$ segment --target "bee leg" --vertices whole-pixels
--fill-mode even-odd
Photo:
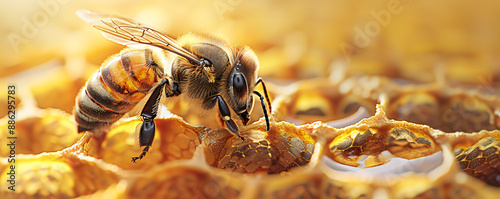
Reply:
[[[235,122],[231,119],[231,113],[229,108],[227,105],[227,104],[220,95],[219,95],[212,97],[211,101],[212,100],[217,100],[218,102],[219,111],[222,117],[221,119],[224,121],[228,129],[234,134],[243,140],[245,139],[239,134],[239,132],[238,127]]]
[[[161,98],[162,92],[164,86],[169,83],[167,79],[163,79],[160,83],[155,89],[148,100],[141,113],[141,115],[143,122],[140,129],[139,138],[139,143],[140,147],[145,146],[140,156],[136,157],[132,157],[132,162],[136,163],[137,159],[141,159],[145,156],[153,142],[155,134],[155,124],[154,120],[156,117],[158,106]]]
[[[261,104],[264,114],[266,122],[266,131],[269,131],[270,129],[270,125],[269,118],[266,107],[264,100],[264,98],[258,91],[254,91],[254,95],[255,94],[260,97]]]
[[[267,89],[264,82],[262,78],[258,77],[257,82],[255,84],[256,87],[258,84],[261,84],[263,89],[265,98],[266,98],[267,104],[269,108],[269,112],[272,112],[272,109],[268,94]]]
[[[266,121],[266,131],[269,131],[270,129],[270,125],[269,118],[264,101],[262,94],[261,95],[258,91],[254,91],[254,94],[258,95],[260,99]],[[270,101],[268,95],[267,89],[264,82],[262,78],[258,77],[257,81],[255,84],[256,87],[259,84],[261,84],[263,88],[264,94],[265,99],[266,97],[267,104],[269,108],[269,113],[272,113],[272,109]]]
[[[145,146],[140,156],[136,157],[132,157],[132,162],[135,163],[138,159],[142,159],[145,156],[153,142],[155,134],[155,124],[153,119],[151,118],[143,118],[144,120],[140,130],[139,137],[139,143],[141,147]]]

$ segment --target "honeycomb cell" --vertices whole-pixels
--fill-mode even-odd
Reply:
[[[47,109],[32,112],[37,116],[30,117],[30,116],[20,119],[16,119],[15,133],[16,141],[16,154],[36,154],[44,152],[52,152],[64,149],[66,147],[70,146],[76,142],[81,136],[76,133],[76,129],[68,114],[59,110],[51,109]],[[13,137],[8,133],[7,120],[3,117],[0,132],[0,143],[9,143],[7,137]],[[9,151],[3,149],[0,153],[0,157],[4,157],[8,156]]]
[[[241,133],[245,140],[237,138],[229,139],[223,152],[225,154],[219,162],[218,167],[237,172],[247,173],[266,172],[270,174],[285,172],[293,168],[306,165],[311,159],[315,142],[309,134],[305,131],[285,122],[277,123],[269,132],[256,129],[250,129]]]
[[[34,124],[32,133],[31,137],[36,137],[43,138],[44,141],[41,142],[33,141],[30,147],[32,153],[51,152],[60,150],[66,147],[70,146],[78,140],[81,136],[81,134],[76,134],[76,130],[73,122],[69,118],[64,115],[59,116],[57,115],[52,115],[50,116],[45,116],[39,121]]]
[[[396,157],[410,160],[427,156],[438,152],[439,148],[430,135],[428,130],[419,129],[417,125],[413,124],[409,125],[402,122],[393,122],[391,123],[386,123],[380,126],[376,125],[372,125],[372,127],[364,126],[359,124],[341,130],[338,135],[328,144],[329,153],[326,154],[335,161],[347,165],[355,167],[361,167],[365,168],[377,166],[387,163],[391,157]],[[379,120],[374,120],[378,117],[373,117],[361,122],[368,124],[373,121],[382,122]]]
[[[192,158],[196,148],[199,146],[202,141],[201,136],[204,132],[203,128],[197,128],[179,120],[173,119],[168,120],[159,120],[156,122],[158,135],[161,135],[161,141],[160,150],[163,154],[167,161],[179,159],[190,159]]]
[[[113,164],[118,165],[124,169],[149,169],[162,162],[181,159],[191,159],[197,146],[200,145],[201,140],[199,136],[199,129],[186,124],[177,119],[173,118],[171,119],[157,119],[156,122],[157,129],[155,133],[155,138],[152,146],[147,153],[148,161],[137,161],[137,164],[131,164],[130,158],[141,154],[142,149],[137,142],[138,137],[138,127],[142,122],[138,120],[132,120],[120,123],[107,133],[104,138],[95,137],[90,140],[87,149],[91,155]]]
[[[498,138],[490,137],[484,137],[471,146],[466,148],[456,148],[454,151],[455,158],[459,161],[460,168],[470,175],[482,180],[486,182],[491,185],[500,186],[500,155],[499,151],[500,147],[495,144],[499,143]]]
[[[441,198],[445,197],[444,189],[441,189],[437,184],[433,184],[431,180],[424,178],[416,178],[410,181],[404,181],[397,183],[394,187],[395,192],[393,193],[395,198]]]
[[[334,181],[336,180],[327,180],[326,182],[326,186],[323,192],[324,194],[323,196],[327,198],[336,198],[334,197],[341,198],[372,198],[373,196],[373,191],[374,191],[372,187],[366,184],[353,182],[353,183]]]
[[[490,107],[484,102],[478,99],[470,97],[456,97],[451,99],[448,103],[447,107],[443,111],[443,121],[445,124],[442,129],[443,131],[448,132],[464,131],[465,132],[477,132],[481,130],[492,130],[496,128],[494,121],[495,117]]]
[[[399,128],[394,128],[389,131],[389,135],[388,144],[387,150],[396,156],[401,157],[407,159],[411,159],[416,157],[420,157],[428,155],[434,152],[433,142],[427,137],[418,137],[411,131],[407,129]]]
[[[241,186],[238,182],[227,181],[226,178],[198,169],[186,167],[172,167],[164,164],[161,168],[155,170],[149,173],[138,176],[130,181],[130,184],[125,195],[130,198],[239,198]]]
[[[389,113],[388,117],[391,118],[407,121],[415,123],[428,125],[435,128],[438,128],[442,126],[442,123],[440,109],[440,105],[438,99],[434,96],[426,92],[414,92],[410,93],[405,93],[400,96],[392,102],[390,102]]]
[[[446,194],[451,198],[463,199],[472,198],[480,198],[480,194],[476,193],[475,190],[472,189],[466,186],[460,185],[452,185],[452,187],[450,187],[449,192]]]
[[[358,95],[351,92],[343,94],[339,91],[339,86],[327,80],[319,79],[317,80],[305,81],[290,85],[283,89],[290,90],[290,94],[281,96],[275,100],[276,116],[278,120],[283,120],[297,125],[307,123],[318,121],[328,122],[342,119],[350,116],[356,113],[360,108],[364,108],[365,112],[370,115],[374,114],[376,101],[374,99],[367,97],[361,97]],[[354,123],[360,120],[358,118]]]
[[[375,112],[375,107],[376,103],[372,100],[360,97],[360,96],[352,94],[348,94],[343,96],[343,97],[338,104],[337,113],[337,114],[339,118],[343,118],[353,114],[360,108],[365,108],[369,115],[373,115]]]
[[[304,173],[299,173],[296,175],[287,175],[282,177],[282,179],[271,180],[273,176],[264,182],[260,184],[257,188],[257,192],[256,197],[261,198],[320,198],[322,193],[320,192],[322,180],[320,175],[307,175]]]
[[[61,153],[48,153],[41,156],[28,157],[20,156],[16,161],[14,170],[16,173],[15,192],[6,189],[2,191],[2,195],[8,198],[63,198],[71,198],[94,193],[99,190],[104,189],[113,184],[118,182],[118,176],[113,172],[104,168],[105,166],[91,159],[79,159],[73,155]],[[7,173],[2,171],[1,182],[2,187],[7,187],[8,183],[7,179],[11,177]]]
[[[2,171],[1,182],[2,187],[6,187],[14,185],[13,189],[17,192],[13,192],[8,190],[2,190],[4,196],[15,198],[13,193],[21,193],[17,196],[26,197],[35,196],[43,198],[47,198],[52,196],[56,197],[67,198],[77,196],[75,191],[77,184],[75,172],[68,164],[61,162],[39,161],[35,161],[33,162],[22,162],[16,165],[18,167],[15,171],[19,172],[16,174],[17,180],[14,177],[15,183],[11,185],[6,181],[10,179],[7,171]]]
[[[292,116],[297,119],[301,120],[305,122],[310,122],[320,120],[324,121],[332,117],[333,105],[329,99],[319,93],[315,92],[302,92],[295,100],[295,102],[291,109]]]
[[[131,164],[131,157],[137,156],[142,152],[142,148],[136,142],[137,139],[136,128],[142,122],[137,120],[125,122],[118,125],[107,133],[104,137],[100,138],[97,136],[92,137],[89,141],[89,145],[87,145],[88,155],[104,160],[106,162],[119,166],[124,169],[149,169],[163,160],[163,155],[158,151],[161,142],[159,133],[156,133],[152,146],[146,156],[151,160],[147,161],[140,161],[136,164]]]

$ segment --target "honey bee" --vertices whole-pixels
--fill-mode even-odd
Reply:
[[[252,112],[254,101],[253,95],[259,96],[264,113],[268,132],[270,128],[266,105],[271,109],[266,87],[264,82],[257,74],[259,65],[255,53],[248,47],[239,47],[233,46],[226,40],[217,36],[206,34],[187,34],[175,39],[154,29],[138,23],[131,19],[84,10],[79,10],[77,15],[102,33],[104,37],[112,41],[129,47],[105,61],[97,72],[86,83],[77,96],[74,116],[78,126],[78,132],[94,130],[109,126],[133,109],[140,101],[149,96],[141,112],[142,123],[138,129],[138,142],[141,147],[145,146],[141,154],[137,157],[131,157],[134,163],[145,156],[152,144],[155,133],[155,119],[160,101],[163,94],[168,98],[178,96],[192,105],[198,107],[202,111],[209,111],[217,108],[222,126],[226,128],[236,136],[242,138],[234,119],[241,121],[244,126],[248,123]],[[259,83],[263,86],[264,96],[254,89]],[[163,69],[171,69],[171,73],[165,73]],[[240,117],[234,118],[231,113],[232,111]]]

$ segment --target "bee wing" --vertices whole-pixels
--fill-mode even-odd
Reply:
[[[185,58],[194,63],[201,65],[203,63],[200,58],[178,45],[173,38],[154,29],[141,24],[131,19],[85,10],[80,10],[76,12],[79,17],[97,29],[100,30],[104,37],[114,42],[128,46],[138,44],[143,44],[158,47],[169,51]]]

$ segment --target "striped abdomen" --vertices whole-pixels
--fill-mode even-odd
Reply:
[[[126,49],[113,58],[103,63],[103,66],[89,79],[76,98],[75,119],[78,124],[78,132],[95,129],[112,124],[122,117],[126,113],[130,111],[135,105],[145,97],[149,90],[155,86],[163,77],[163,68],[159,67],[153,59],[152,51],[148,49]]]

